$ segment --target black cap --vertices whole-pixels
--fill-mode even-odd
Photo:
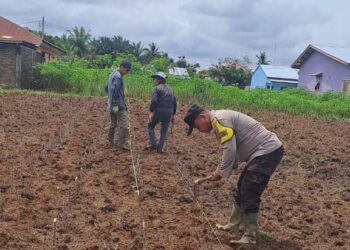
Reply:
[[[187,135],[190,135],[192,133],[194,125],[195,120],[198,116],[200,114],[205,110],[196,104],[193,104],[189,109],[186,114],[184,118],[184,122],[188,124],[189,126]]]
[[[128,60],[123,60],[120,65],[120,66],[124,66],[123,67],[129,70],[131,70],[131,68],[132,66],[130,61]]]

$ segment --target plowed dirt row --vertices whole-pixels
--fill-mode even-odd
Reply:
[[[197,133],[190,137],[185,136],[185,126],[181,120],[186,108],[180,108],[172,134],[168,134],[167,153],[161,156],[148,154],[144,149],[147,145],[147,104],[132,100],[129,109],[131,116],[131,137],[134,161],[141,196],[135,192],[135,182],[130,153],[107,147],[105,130],[109,121],[105,111],[105,100],[98,98],[80,98],[11,93],[0,95],[0,245],[2,249],[232,249],[227,243],[231,238],[239,238],[240,233],[228,233],[210,229],[218,222],[223,223],[229,218],[233,195],[240,168],[226,183],[222,181],[194,187],[192,183],[194,178],[203,176],[213,171],[220,159],[220,149],[213,135],[204,135]],[[350,244],[350,158],[349,154],[350,136],[350,122],[320,120],[269,112],[255,112],[250,114],[276,133],[285,144],[286,154],[263,196],[260,221],[260,235],[257,246],[244,249],[347,249]]]

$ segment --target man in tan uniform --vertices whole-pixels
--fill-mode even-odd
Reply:
[[[231,215],[229,222],[225,225],[216,225],[220,229],[230,231],[238,230],[241,224],[246,230],[239,241],[232,240],[231,243],[240,244],[251,243],[255,244],[256,240],[257,226],[260,198],[267,185],[270,178],[280,162],[282,158],[284,151],[282,143],[275,134],[266,129],[263,125],[252,118],[242,113],[229,110],[206,110],[193,103],[183,120],[189,125],[188,135],[190,135],[194,127],[204,133],[210,133],[213,129],[223,149],[222,160],[215,171],[209,176],[195,181],[196,184],[200,184],[206,181],[217,181],[221,179],[230,177],[233,169],[237,167],[240,160],[247,163],[239,178]]]

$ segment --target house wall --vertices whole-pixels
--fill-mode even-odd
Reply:
[[[0,44],[0,85],[3,85],[11,87],[16,87],[16,48],[14,45],[10,44]]]
[[[0,44],[0,84],[11,87],[28,87],[31,81],[33,67],[36,63],[41,61],[41,55],[34,50],[28,47],[22,45],[12,44]]]
[[[41,54],[30,48],[23,46],[21,46],[21,55],[22,59],[21,72],[21,83],[20,87],[26,88],[30,87],[30,85],[32,81],[33,67],[36,63],[40,63],[41,61]]]
[[[315,91],[316,76],[310,76],[310,74],[318,73],[322,73],[322,77],[319,92],[323,92],[332,90],[337,91],[342,91],[343,84],[343,80],[350,79],[350,66],[347,66],[324,55],[316,51],[315,50],[304,62],[301,66],[299,72],[299,76],[298,87],[305,88],[312,91]]]
[[[251,80],[251,84],[250,88],[252,89],[259,88],[266,88],[268,83],[272,83],[268,79],[265,73],[259,65],[252,75]]]
[[[297,87],[297,83],[290,83],[276,82],[272,82],[272,89],[275,90],[282,90],[286,88],[295,88]],[[269,88],[270,84],[267,84],[267,88]]]

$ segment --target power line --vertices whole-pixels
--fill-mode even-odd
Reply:
[[[34,21],[30,21],[18,24],[18,25],[22,26],[23,25],[31,23],[37,23],[41,21],[42,20],[32,20]]]
[[[55,30],[64,31],[70,30],[70,28],[48,21],[43,17],[41,20],[33,20],[25,22],[19,23],[18,25],[22,26],[26,26],[29,24],[38,24],[36,25],[28,25],[31,27],[35,26],[35,29],[44,33],[43,30]]]
[[[46,21],[46,24],[49,24],[49,26],[58,28],[59,29],[66,31],[71,29],[67,27],[65,27],[61,25]]]

